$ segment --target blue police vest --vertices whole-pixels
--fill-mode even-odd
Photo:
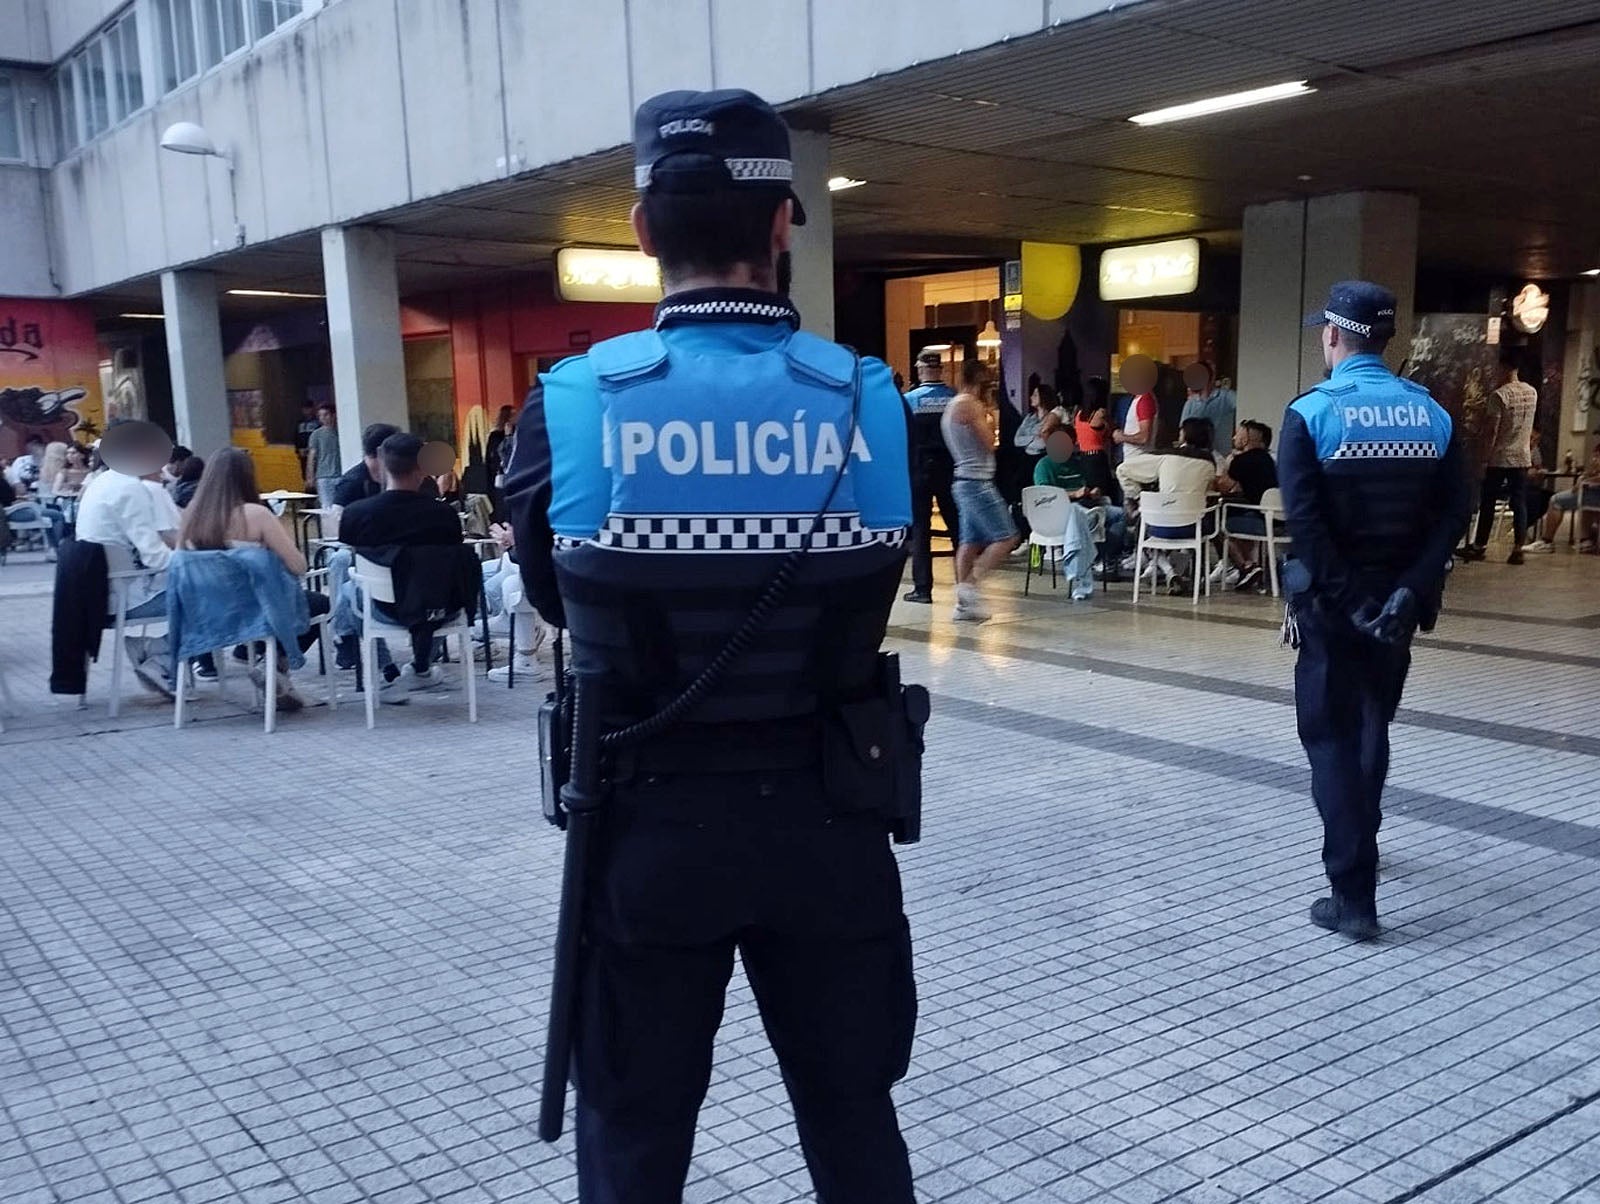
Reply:
[[[904,396],[910,411],[915,454],[919,467],[951,469],[952,459],[943,439],[941,422],[944,412],[956,394],[954,389],[942,382],[928,382],[913,389]]]
[[[719,652],[787,554],[802,545],[838,474],[846,469],[793,588],[755,643],[691,719],[704,723],[764,720],[813,713],[822,706],[868,692],[904,557],[904,526],[872,530],[860,519],[863,508],[883,512],[875,491],[906,488],[904,409],[891,389],[892,413],[881,393],[863,397],[860,424],[850,435],[855,356],[835,344],[797,331],[759,353],[727,355],[673,347],[656,331],[645,331],[598,343],[585,358],[591,381],[578,365],[564,365],[544,380],[552,449],[554,562],[578,665],[605,673],[622,713],[643,717],[671,699]],[[564,414],[590,423],[583,431],[563,431]]]
[[[1305,422],[1321,463],[1334,534],[1345,562],[1383,589],[1392,584],[1394,575],[1410,567],[1438,517],[1434,512],[1439,466],[1452,437],[1452,419],[1422,386],[1393,374],[1378,356],[1361,355],[1342,362],[1332,375],[1290,405]]]

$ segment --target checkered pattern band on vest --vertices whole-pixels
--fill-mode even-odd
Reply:
[[[678,303],[668,300],[659,304],[653,324],[658,329],[670,321],[685,319],[714,319],[747,317],[752,319],[789,321],[798,326],[799,314],[793,306],[788,304],[769,304],[743,300],[732,299]]]
[[[710,552],[765,553],[794,551],[804,546],[814,518],[813,514],[725,515],[612,515],[592,540],[584,541],[559,536],[556,543],[559,548],[575,548],[587,543],[614,550],[644,552]],[[906,527],[880,531],[862,527],[857,513],[825,515],[809,545],[811,552],[839,551],[877,545],[900,546],[908,536]]]
[[[724,161],[734,181],[743,183],[754,182],[791,182],[793,177],[793,165],[791,160],[779,158],[729,158]]]
[[[1430,441],[1369,441],[1365,442],[1348,442],[1341,445],[1333,455],[1332,459],[1437,459],[1439,455],[1436,445]]]
[[[1373,329],[1371,325],[1359,323],[1328,310],[1324,310],[1324,317],[1330,323],[1364,337],[1370,337]]]

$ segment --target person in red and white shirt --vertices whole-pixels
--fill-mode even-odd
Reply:
[[[1113,440],[1123,448],[1123,459],[1115,471],[1128,503],[1135,501],[1143,488],[1157,484],[1160,473],[1161,456],[1155,452],[1158,411],[1154,390],[1158,374],[1154,361],[1143,355],[1133,355],[1124,360],[1119,368],[1119,378],[1123,388],[1133,395],[1122,428],[1112,432]]]

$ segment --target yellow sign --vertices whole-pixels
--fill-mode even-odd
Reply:
[[[1076,245],[1023,242],[1021,250],[1021,307],[1030,317],[1046,321],[1053,321],[1063,316],[1071,306],[1077,294],[1081,277],[1081,254]]]
[[[1162,242],[1110,248],[1102,254],[1099,271],[1099,290],[1102,301],[1120,301],[1154,297],[1183,295],[1194,291],[1199,283],[1200,244],[1198,239],[1186,238]]]
[[[558,292],[562,300],[580,302],[658,302],[663,296],[659,266],[656,260],[637,251],[572,247],[559,249],[556,260]]]

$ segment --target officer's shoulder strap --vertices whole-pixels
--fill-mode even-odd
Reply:
[[[668,361],[668,352],[665,342],[654,329],[629,333],[604,340],[590,348],[587,358],[602,387],[620,387],[654,374]]]
[[[1431,401],[1434,400],[1431,393],[1425,386],[1414,380],[1401,376],[1395,377],[1407,392],[1419,394]]]
[[[841,388],[850,385],[854,379],[856,355],[849,348],[804,331],[795,331],[785,345],[785,355],[791,367],[801,374],[827,386]]]

